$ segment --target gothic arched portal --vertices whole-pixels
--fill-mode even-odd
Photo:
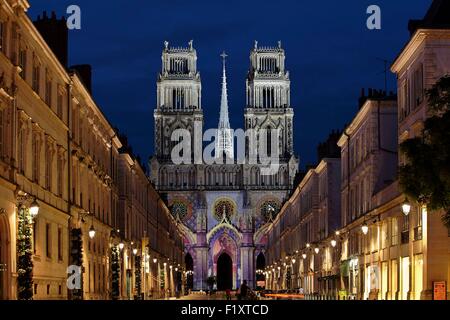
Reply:
[[[190,253],[187,253],[185,257],[185,265],[187,273],[186,286],[188,290],[192,290],[193,288],[193,270],[194,264],[193,259]]]
[[[228,289],[232,290],[233,286],[232,281],[233,283],[232,261],[231,257],[226,253],[224,251],[219,257],[217,261],[217,289],[220,291],[224,291]]]
[[[256,275],[256,279],[257,283],[256,284],[257,287],[263,287],[262,282],[265,282],[264,270],[266,266],[266,260],[263,252],[260,252],[256,260],[256,268],[257,272]]]

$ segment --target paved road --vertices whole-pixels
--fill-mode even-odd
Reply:
[[[191,294],[186,296],[181,297],[179,300],[226,300],[225,293],[218,292],[218,293],[211,295],[196,293]],[[232,295],[233,296],[233,300],[236,300],[234,296]]]

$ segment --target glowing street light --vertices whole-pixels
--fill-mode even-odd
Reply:
[[[137,255],[138,251],[138,249],[136,248],[133,249],[133,254],[136,255]]]
[[[402,205],[402,210],[405,216],[408,216],[411,210],[411,205],[408,200],[407,198],[404,203]]]
[[[38,203],[37,203],[36,199],[35,199],[30,206],[29,211],[32,218],[36,217],[38,215],[39,211],[40,208]]]
[[[124,244],[125,243],[121,242],[119,244],[119,249],[122,250],[124,249]]]
[[[369,227],[368,227],[367,223],[364,223],[361,228],[364,235],[368,235],[367,234],[369,230]]]
[[[337,241],[333,239],[332,241],[331,239],[331,245],[332,247],[336,247],[337,243]]]
[[[303,252],[302,257],[304,260],[307,258],[307,254],[305,253],[304,254]]]
[[[318,254],[320,250],[319,247],[316,247],[314,250],[316,254]]]
[[[93,225],[91,225],[91,226],[88,233],[91,240],[92,239],[95,237],[96,231]]]

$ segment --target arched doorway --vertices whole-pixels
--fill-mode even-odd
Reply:
[[[265,279],[264,270],[266,266],[265,257],[263,253],[262,252],[257,256],[256,263],[256,271],[257,269],[256,276],[256,284],[257,288],[260,288],[265,287]]]
[[[6,217],[0,212],[0,300],[8,300],[8,271],[9,245],[9,241],[8,237],[9,233],[9,229],[8,229]]]
[[[233,275],[232,268],[232,260],[230,256],[226,253],[222,253],[219,257],[217,261],[217,288],[219,291],[223,291],[228,289],[232,289],[233,285],[232,284]]]
[[[186,282],[186,289],[188,290],[192,290],[193,288],[193,259],[189,252],[185,256],[185,264],[187,273]]]

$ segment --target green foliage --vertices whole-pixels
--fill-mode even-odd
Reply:
[[[407,140],[400,145],[400,149],[407,157],[408,163],[400,167],[399,173],[400,185],[404,193],[409,197],[433,210],[444,209],[443,223],[450,229],[450,76],[445,76],[438,81],[431,89],[427,91],[427,97],[429,105],[429,116],[425,121],[422,136]]]
[[[71,264],[81,267],[83,270],[83,249],[82,232],[81,228],[74,228],[71,230],[70,253]],[[83,281],[81,281],[81,286],[79,289],[75,289],[71,290],[70,299],[73,300],[83,300]]]
[[[28,210],[23,208],[19,208],[18,213],[18,225],[17,248],[17,271],[18,275],[17,279],[18,289],[18,300],[32,300],[33,296],[33,273],[32,250],[32,229],[31,227],[32,223],[30,215]]]
[[[120,296],[120,282],[119,284],[120,278],[120,255],[119,248],[116,246],[112,246],[111,259],[112,282],[112,299],[114,300],[118,300]]]
[[[141,297],[141,256],[135,256],[135,288],[137,299],[140,299]]]

